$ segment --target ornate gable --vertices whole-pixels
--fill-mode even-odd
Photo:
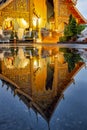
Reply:
[[[9,4],[9,5],[2,9],[2,11],[6,11],[4,12],[11,10],[13,11],[14,9],[14,1]]]
[[[26,0],[17,0],[15,4],[16,6],[17,11],[28,11],[27,8],[28,5],[26,4],[28,4]]]
[[[29,5],[29,0],[17,0],[13,1],[6,6],[6,7],[1,10],[6,12],[7,11],[12,11],[10,10],[15,11],[21,11],[25,12],[23,11],[28,11],[28,5],[29,7],[28,3]]]

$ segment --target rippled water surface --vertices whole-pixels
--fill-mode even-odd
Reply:
[[[0,47],[0,130],[57,130],[86,130],[87,128],[87,71],[86,62],[87,60],[87,51],[86,47],[84,48],[71,47],[69,48],[65,47],[51,46],[41,46],[35,45],[33,46],[27,46],[5,47]]]

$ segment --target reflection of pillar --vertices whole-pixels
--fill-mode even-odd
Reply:
[[[33,68],[33,59],[30,59],[30,82],[31,86],[30,84],[31,88],[31,97],[32,95],[32,89],[34,85],[33,78],[34,78],[33,71],[34,71]]]
[[[33,26],[32,20],[33,14],[33,0],[29,0],[29,25],[31,29]]]
[[[41,58],[42,48],[43,47],[39,47],[38,49],[38,53],[40,59]]]
[[[58,81],[58,57],[55,57],[54,70],[54,77],[53,84],[55,91],[55,95],[57,93],[57,89]]]
[[[0,73],[2,73],[2,63],[0,59]]]

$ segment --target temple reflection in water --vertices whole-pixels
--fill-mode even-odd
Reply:
[[[39,112],[45,120],[49,123],[53,113],[55,110],[57,105],[62,98],[64,98],[63,91],[73,82],[74,84],[74,77],[78,72],[84,65],[85,64],[81,61],[77,60],[79,62],[77,62],[72,70],[73,71],[69,71],[69,63],[67,62],[66,61],[64,56],[66,56],[63,51],[60,51],[60,49],[55,47],[53,48],[49,47],[49,49],[43,46],[44,47],[35,47],[31,46],[33,47],[18,47],[14,48],[12,47],[8,49],[8,48],[2,53],[2,57],[0,61],[0,78],[2,79],[2,83],[4,83],[4,81],[6,81],[8,85],[7,84],[8,88],[10,86],[9,83],[13,85],[12,90],[14,90],[14,96],[17,94],[20,98],[28,107],[28,108],[32,108],[36,113]],[[70,51],[71,50],[67,51],[70,52]],[[71,53],[73,51],[72,49]],[[69,52],[68,55],[69,57]]]

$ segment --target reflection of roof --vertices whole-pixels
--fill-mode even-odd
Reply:
[[[5,76],[1,74],[0,75],[0,79],[5,80],[7,82],[8,82],[17,88],[19,88],[19,86],[11,80],[9,79]]]
[[[68,86],[73,82],[75,81],[73,79],[74,77],[84,65],[84,63],[78,63],[74,70],[70,73],[68,75],[68,79],[64,79],[63,83],[59,86],[58,84],[57,88],[58,87],[57,93],[54,97],[50,99],[51,101],[51,103],[50,101],[48,105],[45,99],[46,106],[45,104],[43,105],[42,101],[37,100],[33,99],[33,95],[32,97],[32,101],[29,103],[32,105],[27,104],[25,105],[29,106],[34,110],[35,110],[41,114],[47,122],[49,122],[58,104],[63,97],[63,93]],[[39,97],[40,99],[40,94]]]
[[[12,83],[10,78],[9,78],[10,80],[9,80],[4,76],[2,76],[2,80],[3,79],[9,82],[15,86],[18,87],[15,90],[16,93],[20,98],[27,106],[29,108],[31,107],[34,111],[40,113],[44,119],[48,122],[49,122],[56,108],[56,107],[62,98],[63,93],[66,88],[73,82],[73,79],[72,79],[78,71],[79,70],[83,67],[84,63],[79,63],[72,72],[68,74],[66,78],[61,80],[61,84],[60,82],[60,80],[58,85],[57,88],[59,88],[55,91],[57,91],[57,94],[51,93],[54,94],[54,96],[50,98],[51,92],[52,91],[47,90],[49,91],[49,96],[47,96],[43,91],[43,94],[42,94],[39,92],[37,93],[36,98],[34,96],[33,98],[32,91],[29,90],[31,89],[33,88],[29,88],[33,86],[30,83],[30,87],[28,82],[28,86],[23,86],[25,87],[24,88],[20,88],[22,87],[20,83],[17,84],[17,82],[16,82],[16,86],[15,83],[13,84],[13,81]],[[16,76],[15,78],[14,76],[14,81],[15,81]],[[30,94],[29,95],[29,91],[32,93]],[[50,100],[47,99],[51,98],[50,99]],[[27,87],[28,89],[25,88]],[[26,85],[26,83],[24,84]],[[44,102],[44,106],[43,104]],[[5,72],[6,74],[6,71]]]
[[[61,93],[57,98],[56,96],[54,100],[52,100],[52,103],[47,107],[49,108],[44,109],[42,108],[37,104],[33,101],[29,100],[26,98],[25,99],[23,95],[21,96],[20,94],[19,96],[22,101],[26,104],[28,108],[32,108],[35,112],[40,113],[43,118],[48,122],[49,122],[53,114],[56,107],[60,101],[63,97],[63,96]],[[43,106],[42,105],[42,107],[43,107]]]

